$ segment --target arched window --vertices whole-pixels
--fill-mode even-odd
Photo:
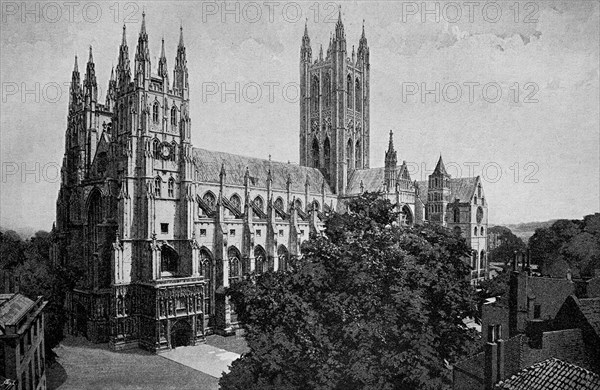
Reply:
[[[347,151],[346,149],[347,155],[346,161],[347,163],[347,168],[350,169],[352,168],[351,165],[353,161],[353,144],[351,139],[349,139],[347,145]]]
[[[323,86],[323,93],[324,103],[325,107],[329,107],[331,104],[331,82],[329,73],[327,72],[324,77]]]
[[[319,154],[319,145],[317,140],[316,137],[313,141],[312,146],[312,153],[313,167],[318,168],[320,167]]]
[[[296,199],[294,203],[294,206],[299,210],[303,210],[302,207],[302,203],[300,199]]]
[[[318,77],[314,76],[313,79],[311,89],[311,98],[313,106],[313,112],[318,112],[319,108],[319,81]]]
[[[357,77],[355,84],[356,85],[355,90],[355,108],[357,112],[361,112],[362,104],[362,99],[360,82],[358,78]]]
[[[152,112],[152,116],[154,124],[159,122],[159,106],[158,102],[154,102]]]
[[[204,287],[204,314],[208,316],[211,312],[211,304],[212,282],[212,258],[209,252],[205,249],[201,249],[200,254],[200,259],[199,270],[200,274],[204,277],[205,282]]]
[[[284,206],[283,198],[279,197],[275,200],[274,204],[275,208],[279,209],[280,210],[285,211]]]
[[[323,150],[324,148],[324,167],[327,175],[329,175],[331,160],[331,150],[329,138],[325,139]]]
[[[478,263],[477,260],[478,255],[477,251],[474,250],[472,253],[472,258],[471,263],[472,269],[476,269]]]
[[[474,236],[477,236],[477,229],[478,231],[477,227],[475,227],[473,233]]]
[[[203,199],[211,208],[214,208],[216,203],[216,199],[214,194],[212,192],[208,191],[208,192],[204,194]]]
[[[171,144],[171,149],[169,157],[171,161],[175,161],[175,159],[177,152],[177,143],[173,140]]]
[[[286,247],[282,245],[281,244],[278,248],[277,252],[278,260],[278,268],[280,271],[284,271],[288,270],[289,266],[289,255]]]
[[[260,246],[256,246],[254,250],[255,266],[255,272],[259,274],[260,274],[264,273],[268,271],[268,264],[267,260],[266,253],[262,247]]]
[[[264,204],[263,199],[259,196],[258,196],[254,199],[254,203],[255,207],[259,209],[259,210],[264,212]]]
[[[408,226],[412,226],[414,221],[412,212],[410,208],[406,205],[403,205],[401,213],[401,217],[403,225]]]
[[[480,183],[478,186],[478,194],[477,196],[481,198],[482,196],[482,188]]]
[[[230,201],[234,208],[235,208],[239,211],[241,211],[241,201],[240,197],[236,194],[235,194],[231,196]]]
[[[171,110],[171,124],[174,128],[177,127],[177,109],[174,105]]]
[[[314,210],[319,211],[320,211],[320,205],[318,201],[317,200],[313,200],[312,205],[313,203]]]
[[[156,177],[154,180],[154,193],[155,197],[161,197],[161,191],[162,181],[160,177]]]
[[[361,169],[362,167],[362,157],[360,140],[359,139],[356,143],[355,152],[355,168],[357,169]]]
[[[453,210],[453,222],[456,223],[460,223],[460,209],[457,207],[456,206]]]
[[[228,257],[229,273],[229,283],[230,287],[234,282],[241,280],[242,273],[240,255],[239,251],[234,247],[230,247],[227,253]]]
[[[174,196],[175,181],[174,178],[170,177],[168,181],[168,197],[173,198]]]
[[[179,254],[171,247],[167,245],[163,245],[161,248],[161,276],[172,276],[176,274],[178,267]]]
[[[353,93],[353,84],[352,79],[350,75],[348,75],[347,78],[347,108],[351,109],[353,104],[352,91]]]
[[[485,261],[486,259],[486,254],[484,250],[483,249],[480,253],[479,266],[480,270],[484,270],[486,267]]]
[[[159,140],[158,139],[154,139],[153,144],[153,154],[155,159],[157,159],[161,158],[161,145]]]
[[[102,198],[99,190],[94,190],[90,196],[88,203],[88,211],[87,215],[88,229],[88,240],[90,244],[90,248],[92,253],[97,252],[100,246],[100,231],[98,226],[102,221]]]
[[[483,226],[482,228],[481,226],[481,230],[480,235],[483,236],[484,236],[485,231]]]

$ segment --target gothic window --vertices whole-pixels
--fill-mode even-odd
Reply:
[[[484,234],[485,232],[483,227],[481,227],[481,230],[480,235],[483,236],[484,236]]]
[[[313,201],[313,206],[316,211],[319,211],[320,209],[320,205],[318,201],[316,200]]]
[[[474,236],[477,236],[477,231],[478,231],[477,227],[475,227],[473,233]]]
[[[472,258],[471,263],[472,269],[476,269],[477,265],[477,260],[478,255],[477,251],[474,250],[472,253]]]
[[[204,287],[204,314],[206,315],[210,314],[211,310],[210,300],[211,296],[212,286],[212,259],[209,253],[203,248],[200,252],[200,259],[199,270],[200,274],[204,277],[205,282]]]
[[[285,246],[281,245],[278,248],[277,252],[278,260],[278,269],[281,271],[285,271],[288,269],[289,265],[289,255],[287,250]]]
[[[323,87],[323,91],[324,103],[325,107],[329,107],[331,104],[331,82],[329,73],[327,72],[324,77]]]
[[[302,210],[302,203],[300,199],[296,199],[294,203],[294,205],[298,210]]]
[[[161,189],[162,181],[160,177],[156,177],[154,180],[154,193],[155,197],[161,197]]]
[[[177,126],[177,110],[175,106],[173,106],[171,110],[171,124],[175,129]]]
[[[477,223],[481,223],[483,219],[483,213],[484,215],[483,209],[482,207],[478,207],[476,213],[476,217]]]
[[[175,182],[174,178],[170,177],[168,181],[168,196],[171,198],[175,197],[174,196],[174,192]]]
[[[314,76],[313,79],[311,87],[311,99],[313,106],[313,112],[318,112],[319,108],[319,81],[318,77]]]
[[[92,253],[97,252],[99,248],[100,244],[100,234],[98,225],[102,222],[102,198],[100,193],[98,190],[94,190],[90,196],[89,200],[87,221],[88,223],[88,239]]]
[[[328,138],[325,139],[323,150],[324,148],[324,167],[327,174],[329,173],[331,166],[330,168],[331,160],[331,151],[330,142]]]
[[[460,211],[458,207],[455,207],[453,210],[453,222],[456,223],[460,223]]]
[[[241,201],[240,197],[236,194],[235,194],[231,196],[230,201],[230,202],[233,206],[233,207],[239,211],[241,210]]]
[[[274,205],[276,209],[283,210],[284,210],[284,203],[282,198],[280,197],[278,197],[275,201]]]
[[[154,124],[159,122],[159,106],[158,102],[154,102],[152,112],[152,116]]]
[[[355,108],[357,112],[361,112],[362,101],[361,96],[362,98],[361,92],[361,88],[359,79],[357,77],[356,81],[355,98]]]
[[[358,169],[362,168],[362,157],[360,140],[359,139],[356,143],[355,154],[355,168]]]
[[[239,251],[234,247],[230,247],[227,253],[228,257],[229,273],[229,283],[230,287],[234,282],[241,280],[242,273],[240,257],[241,257]]]
[[[347,78],[347,108],[352,108],[353,101],[352,96],[353,84],[352,79],[350,75],[348,75]]]
[[[351,169],[351,165],[353,160],[353,144],[351,139],[349,139],[347,144],[347,148],[346,152],[347,154],[346,158],[347,168],[350,169]]]
[[[268,271],[268,265],[265,251],[264,250],[261,246],[256,246],[254,250],[255,264],[255,271],[256,273],[261,274]]]
[[[258,196],[254,199],[254,203],[255,207],[259,209],[259,210],[264,212],[264,204],[263,199],[259,196]]]
[[[175,157],[177,153],[177,143],[173,140],[171,144],[171,151],[169,157],[171,161],[175,161]]]
[[[312,153],[313,167],[318,168],[320,167],[319,158],[319,145],[317,140],[316,137],[313,141],[312,146]]]
[[[413,224],[413,217],[412,212],[408,206],[404,205],[402,208],[401,216],[403,225],[410,226],[414,225]]]
[[[175,250],[171,247],[167,245],[163,245],[161,248],[161,276],[173,276],[177,271],[179,256]]]
[[[480,267],[478,267],[482,270],[485,269],[485,252],[483,249],[480,253],[480,257],[479,262]]]
[[[478,187],[478,194],[477,196],[481,198],[482,194],[481,196],[482,189],[481,188],[481,184],[479,184]]]
[[[159,140],[158,139],[154,139],[153,144],[153,154],[155,159],[160,159],[161,157],[161,145]]]

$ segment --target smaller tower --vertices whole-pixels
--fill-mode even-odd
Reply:
[[[148,35],[146,31],[145,20],[145,11],[142,14],[142,22],[140,31],[135,59],[135,74],[136,86],[146,88],[149,83],[151,75],[151,64],[148,40]]]
[[[183,29],[180,25],[180,37],[177,49],[177,53],[175,61],[174,73],[173,78],[173,87],[174,93],[179,94],[186,100],[188,99],[188,93],[189,89],[188,80],[188,73],[186,55],[186,50],[184,45],[183,34]]]
[[[163,90],[164,92],[168,92],[169,88],[168,71],[167,66],[167,62],[165,53],[164,42],[164,37],[161,42],[161,52],[158,64],[158,68],[157,70],[158,76],[162,78],[163,80]]]
[[[90,108],[93,104],[97,103],[98,91],[97,86],[97,82],[95,72],[95,65],[93,59],[92,48],[90,45],[89,51],[89,55],[88,62],[86,67],[86,71],[83,89],[84,89],[84,94],[85,104],[86,108]]]
[[[117,84],[115,79],[114,70],[114,66],[111,70],[111,74],[107,91],[106,100],[106,101],[105,105],[108,110],[113,111],[114,111],[116,103],[116,98]]]
[[[441,154],[433,173],[429,176],[428,195],[427,210],[428,216],[427,220],[445,227],[447,222],[445,216],[450,194],[449,181],[450,177],[445,168]]]
[[[74,68],[72,74],[72,78],[70,88],[70,95],[69,110],[70,112],[75,111],[76,107],[78,107],[81,101],[82,89],[80,79],[80,73],[78,69],[78,59],[75,55]]]
[[[128,52],[128,47],[126,39],[126,28],[124,24],[123,26],[122,41],[120,46],[119,53],[118,61],[116,69],[116,83],[118,90],[123,91],[128,86],[131,80],[131,74],[129,57]]]
[[[394,148],[393,139],[393,132],[394,131],[390,130],[389,137],[389,142],[388,149],[385,154],[384,183],[387,192],[393,192],[395,189],[397,173],[397,153]]]

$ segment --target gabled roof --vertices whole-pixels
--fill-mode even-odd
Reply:
[[[460,202],[470,202],[476,190],[478,177],[470,177],[468,178],[452,178],[448,179],[448,183],[450,191],[450,195],[449,202],[451,203],[457,200]],[[426,198],[425,194],[428,192],[428,181],[418,181],[417,184],[421,193],[421,197],[425,202]]]
[[[0,294],[0,334],[3,334],[3,329],[7,326],[16,325],[18,322],[34,304],[34,301],[19,293],[13,294]]]
[[[443,175],[448,176],[445,166],[443,162],[442,156],[440,154],[440,157],[435,168],[433,172],[434,175]]]
[[[289,176],[291,192],[304,192],[308,180],[309,193],[321,193],[325,179],[323,175],[318,169],[300,166],[296,164],[279,162],[202,149],[194,148],[193,153],[199,177],[199,182],[219,183],[221,168],[225,169],[225,184],[243,186],[245,173],[247,168],[249,175],[249,185],[253,187],[266,188],[269,169],[271,171],[272,183],[272,188],[278,190],[286,190]],[[326,181],[324,190],[326,195],[333,194]]]
[[[352,171],[348,180],[348,184],[346,190],[346,194],[359,194],[366,191],[373,192],[383,191],[384,187],[385,171],[384,166],[379,168],[361,169]]]
[[[560,360],[555,358],[550,358],[522,370],[508,379],[498,383],[495,388],[498,390],[547,390],[551,389],[562,390],[600,390],[600,376],[592,372],[578,366]]]
[[[600,297],[596,298],[588,298],[580,299],[576,300],[581,311],[586,320],[592,328],[598,337],[600,338]]]

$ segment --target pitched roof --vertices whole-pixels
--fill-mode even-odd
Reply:
[[[325,179],[323,175],[318,169],[300,166],[296,164],[278,162],[197,148],[193,149],[193,154],[199,177],[199,181],[204,182],[219,183],[222,165],[226,173],[225,184],[243,186],[246,169],[248,169],[250,184],[253,187],[266,188],[268,173],[270,169],[272,180],[272,189],[286,190],[288,177],[290,178],[290,191],[303,193],[308,178],[309,193],[321,193],[323,183]],[[325,195],[333,194],[329,186],[325,181]]]
[[[346,194],[358,194],[366,191],[373,192],[383,191],[385,174],[385,170],[384,166],[379,168],[353,170],[348,179],[348,184],[346,190]]]
[[[583,299],[578,299],[578,304],[581,311],[587,321],[593,329],[597,336],[600,338],[600,298],[585,298]]]
[[[442,174],[447,176],[448,174],[445,167],[441,154],[440,157],[435,168],[433,172],[433,174]]]
[[[29,309],[34,305],[34,301],[19,293],[13,294],[0,294],[0,333],[1,335],[5,326],[14,325],[19,321],[22,316],[26,314]]]
[[[562,390],[600,390],[600,376],[592,372],[578,366],[560,360],[555,358],[550,358],[522,370],[508,379],[498,383],[495,388],[498,390],[547,390],[551,389]]]
[[[449,202],[451,203],[457,200],[460,202],[470,202],[474,194],[476,189],[477,177],[470,177],[466,178],[452,178],[448,179],[450,194]],[[417,184],[420,190],[421,196],[424,201],[426,201],[426,197],[423,195],[426,194],[428,189],[428,181],[418,181]]]

